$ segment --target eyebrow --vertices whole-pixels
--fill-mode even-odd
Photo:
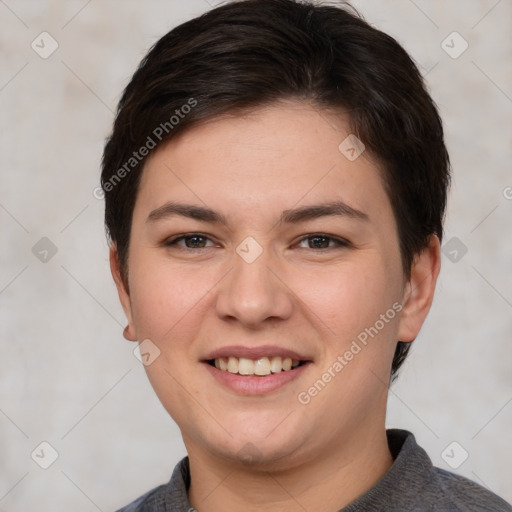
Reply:
[[[358,220],[369,221],[369,216],[365,213],[348,205],[342,201],[335,201],[330,203],[306,206],[294,209],[284,210],[281,215],[278,224],[297,224],[301,222],[309,221],[326,216],[343,216]],[[224,215],[207,207],[173,202],[171,201],[152,211],[148,216],[146,222],[155,222],[176,215],[182,216],[200,221],[228,226],[228,220]]]

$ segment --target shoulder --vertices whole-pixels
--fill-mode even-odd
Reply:
[[[438,488],[438,496],[439,502],[444,504],[446,510],[461,512],[512,512],[512,507],[501,498],[477,483],[462,476],[433,466],[433,472],[435,476],[436,487]]]
[[[187,492],[190,482],[190,473],[188,455],[176,464],[169,482],[154,488],[131,503],[120,509],[116,512],[149,512],[184,511],[188,512],[192,509],[188,499]]]
[[[369,494],[371,501],[379,500],[379,511],[405,511],[424,512],[428,511],[443,512],[512,512],[512,507],[500,497],[478,484],[467,478],[434,466],[424,449],[418,445],[413,434],[405,430],[389,429],[387,433],[390,450],[394,460],[393,465],[385,476]],[[375,510],[368,507],[353,510]]]

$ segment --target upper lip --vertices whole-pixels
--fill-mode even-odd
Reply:
[[[236,346],[228,346],[217,349],[209,353],[204,359],[207,361],[222,358],[226,358],[230,357],[245,358],[255,360],[265,357],[271,357],[278,356],[284,358],[289,358],[301,361],[308,361],[312,359],[307,356],[292,350],[277,346],[268,345],[254,346],[250,347],[238,345]]]

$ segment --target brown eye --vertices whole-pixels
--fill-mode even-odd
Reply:
[[[319,249],[328,248],[331,239],[327,237],[320,237],[317,236],[309,238],[311,248],[317,248]]]
[[[178,246],[190,249],[198,249],[210,247],[214,245],[212,242],[210,246],[206,245],[209,240],[211,242],[210,238],[200,234],[195,233],[187,235],[182,235],[171,240],[166,241],[165,244],[167,246]]]
[[[347,247],[350,245],[347,241],[337,238],[323,234],[313,234],[302,238],[298,245],[304,243],[302,242],[307,242],[307,247],[302,246],[303,248],[316,249],[330,249],[338,247]],[[334,243],[334,245],[331,244]]]
[[[186,247],[193,248],[204,247],[206,242],[206,238],[201,236],[190,236],[192,237],[188,237],[184,238]]]

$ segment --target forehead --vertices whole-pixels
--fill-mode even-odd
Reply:
[[[342,200],[350,206],[377,216],[389,213],[390,207],[377,163],[364,151],[358,156],[363,148],[350,132],[348,118],[342,114],[316,109],[307,104],[289,102],[258,109],[243,115],[227,115],[193,126],[155,151],[146,162],[139,189],[136,209],[152,210],[159,207],[167,201],[180,199],[189,203],[206,204],[213,209],[247,218],[258,212],[267,216],[299,204],[314,204]]]

